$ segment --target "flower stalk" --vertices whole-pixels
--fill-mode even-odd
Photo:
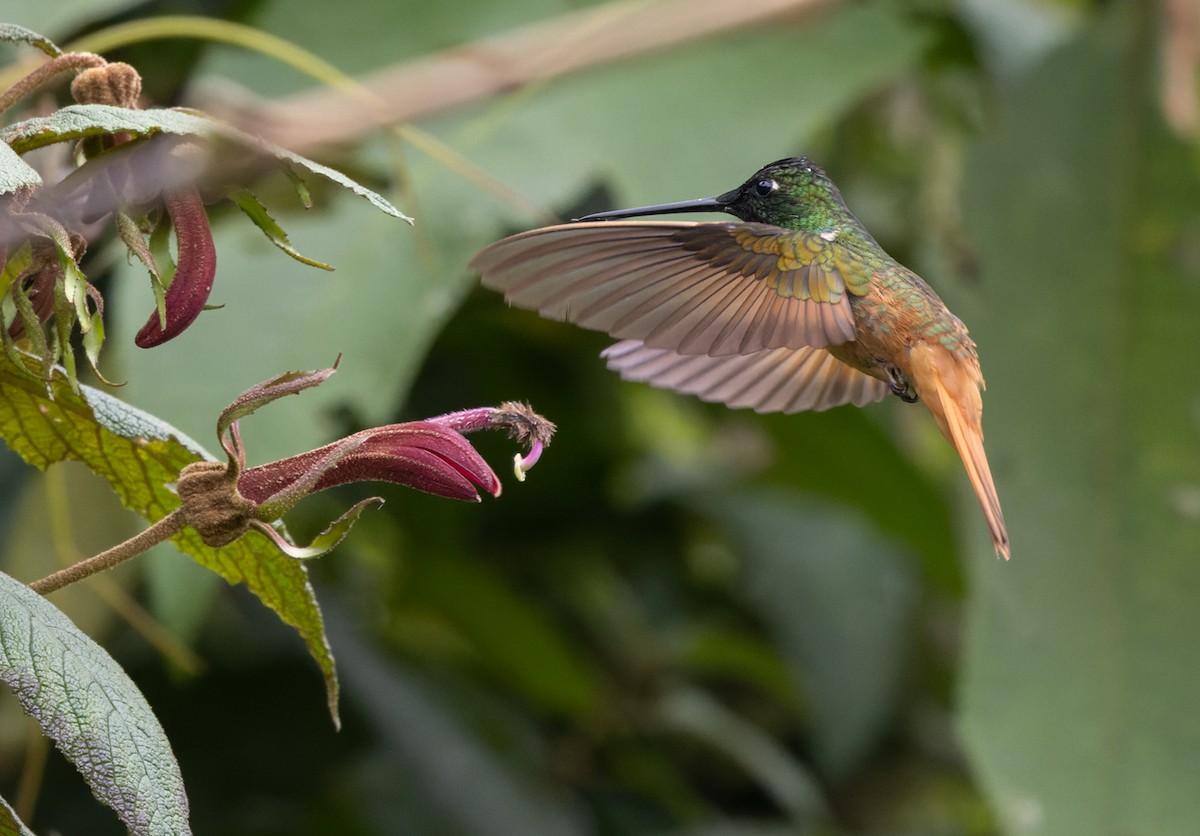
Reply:
[[[101,553],[58,571],[30,584],[31,589],[40,594],[45,595],[98,573],[112,568],[171,538],[184,529],[185,519],[182,509],[176,509],[148,528],[131,538]]]

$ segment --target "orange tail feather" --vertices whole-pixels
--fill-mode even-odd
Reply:
[[[955,447],[961,458],[986,519],[997,555],[1007,560],[1010,556],[1009,541],[999,500],[984,449],[981,421],[982,405],[980,390],[983,379],[976,362],[964,367],[941,347],[927,344],[917,344],[910,351],[914,385],[936,420],[942,433]]]

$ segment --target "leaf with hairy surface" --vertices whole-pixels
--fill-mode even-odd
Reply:
[[[0,437],[29,463],[43,469],[58,461],[78,460],[107,480],[125,505],[153,524],[181,505],[178,496],[170,487],[184,466],[211,457],[194,441],[158,419],[93,388],[81,386],[78,394],[72,391],[64,373],[56,368],[48,385],[12,365],[5,356],[0,362]],[[171,540],[182,551],[232,584],[243,583],[265,604],[299,632],[324,676],[330,713],[337,721],[338,681],[320,610],[303,564],[280,552],[264,535],[252,533],[220,549],[205,545],[196,531],[187,527]]]
[[[84,776],[96,797],[114,810],[133,834],[189,834],[187,799],[178,765],[162,728],[142,694],[117,663],[52,604],[16,580],[0,572],[0,677],[11,687],[24,712],[38,721],[43,731]],[[12,817],[15,823],[8,832],[29,833]],[[6,827],[0,811],[0,833]]]

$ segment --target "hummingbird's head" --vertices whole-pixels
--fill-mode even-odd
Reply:
[[[765,166],[738,188],[715,197],[595,213],[576,220],[581,221],[613,220],[659,214],[707,212],[717,211],[731,214],[744,221],[762,223],[794,229],[817,230],[835,228],[848,214],[839,193],[822,169],[808,159],[802,157],[783,159]]]
[[[713,199],[720,209],[744,221],[764,223],[791,228],[806,226],[814,214],[827,214],[834,204],[841,206],[841,199],[836,188],[821,168],[806,157],[782,159],[763,167],[739,187]]]

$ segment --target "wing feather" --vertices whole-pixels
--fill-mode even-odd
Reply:
[[[626,379],[697,396],[706,401],[723,403],[735,408],[751,408],[758,412],[779,412],[820,411],[847,403],[859,406],[883,399],[889,392],[888,385],[843,363],[824,350],[810,347],[795,349],[772,349],[744,355],[735,354],[718,356],[680,354],[670,350],[650,347],[637,340],[625,340],[612,345],[602,353],[609,367]]]
[[[823,347],[854,339],[854,320],[847,293],[865,293],[871,276],[854,275],[848,284],[841,265],[854,262],[828,249],[834,246],[815,237],[759,223],[674,223],[630,221],[568,224],[537,229],[507,238],[482,250],[471,262],[486,286],[503,291],[509,303],[619,337],[639,340],[649,347],[703,355],[751,354],[777,348]]]

